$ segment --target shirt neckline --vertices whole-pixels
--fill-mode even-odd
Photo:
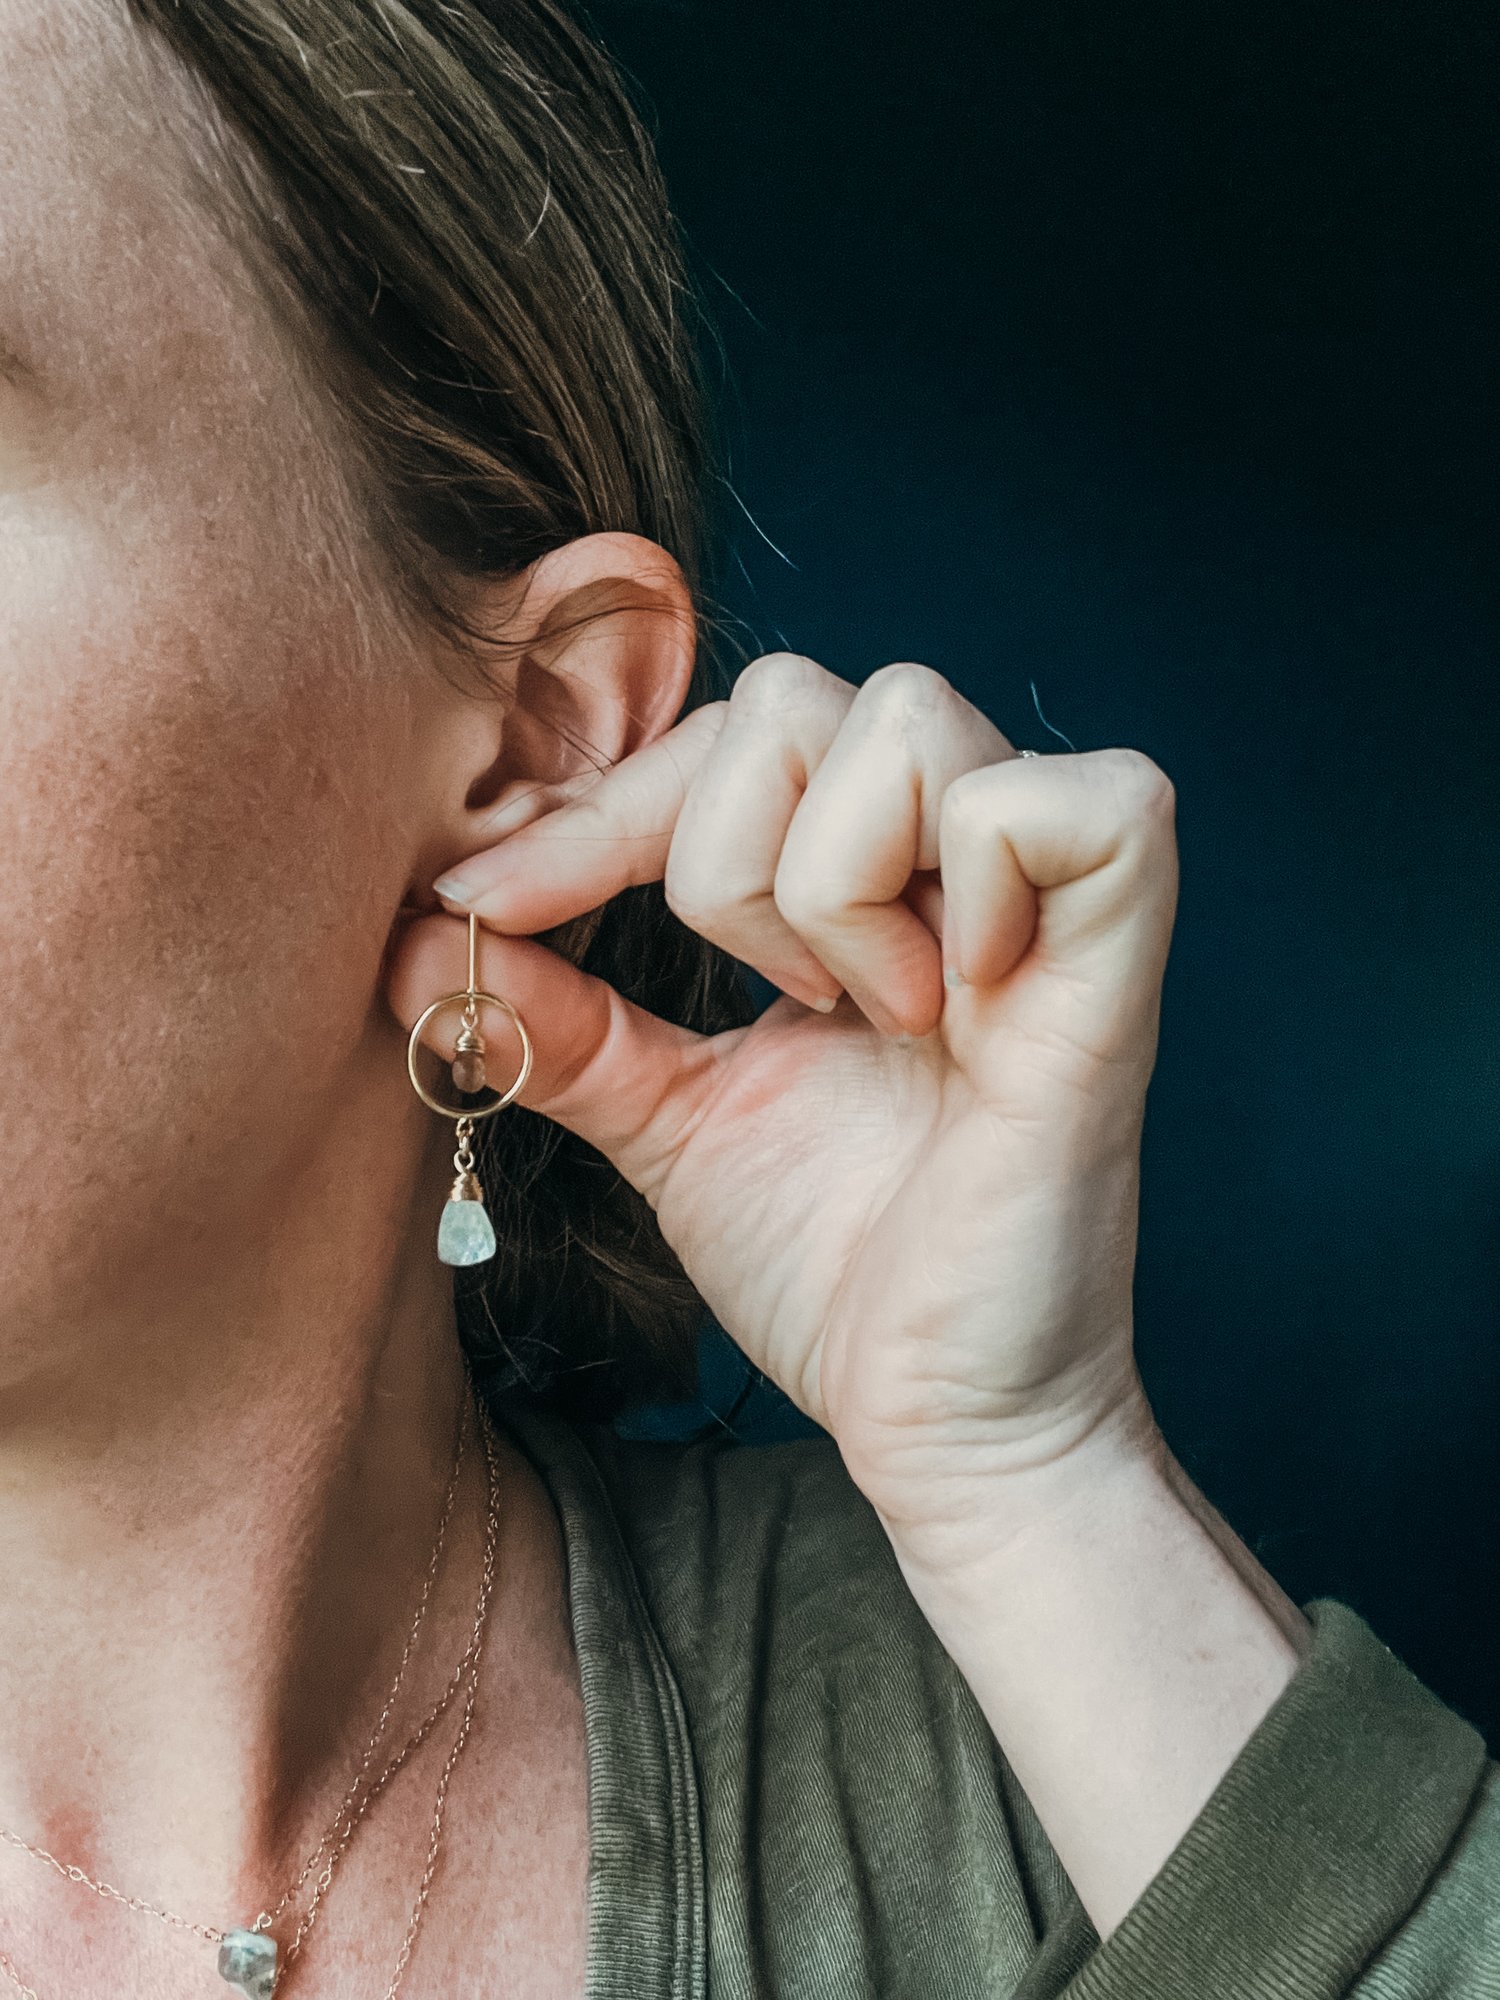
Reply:
[[[550,1493],[562,1532],[570,1617],[582,1691],[586,1743],[589,1846],[586,1973],[583,2000],[703,2000],[706,1984],[706,1911],[700,1798],[685,1705],[647,1607],[601,1470],[577,1427],[558,1417],[497,1398],[495,1419],[532,1464]]]

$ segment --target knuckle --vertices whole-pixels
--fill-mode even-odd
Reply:
[[[711,740],[720,733],[729,715],[730,703],[727,698],[701,702],[682,716],[676,726],[677,733],[689,730],[703,735]]]
[[[668,908],[678,920],[703,936],[708,936],[710,931],[721,919],[723,908],[722,900],[713,894],[709,884],[696,872],[674,863],[670,851],[663,877],[663,896]]]
[[[1104,769],[1124,810],[1135,819],[1170,821],[1175,811],[1175,789],[1169,777],[1146,753],[1132,747],[1120,746],[1095,753],[1104,761]]]
[[[832,678],[826,669],[809,657],[786,650],[762,655],[751,661],[739,672],[731,691],[731,703],[773,713],[801,707],[821,696]]]
[[[777,910],[792,930],[801,935],[824,932],[832,927],[843,904],[833,886],[825,879],[807,870],[779,867],[773,883],[773,899]]]
[[[922,663],[902,661],[886,664],[868,675],[860,690],[861,705],[885,720],[901,723],[925,719],[956,697],[952,685],[936,670]]]
[[[994,774],[1004,768],[1003,764],[977,767],[955,777],[945,789],[939,806],[940,826],[947,834],[971,835],[995,825],[999,814],[998,786]]]

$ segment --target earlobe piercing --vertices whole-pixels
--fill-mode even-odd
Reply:
[[[520,1015],[510,1002],[477,989],[477,915],[469,912],[468,983],[466,990],[442,996],[425,1009],[412,1029],[408,1046],[408,1073],[416,1093],[430,1108],[456,1121],[455,1177],[440,1219],[437,1242],[438,1259],[451,1266],[478,1264],[495,1255],[495,1233],[485,1205],[470,1143],[477,1122],[511,1104],[523,1087],[532,1069],[532,1043]],[[452,1107],[428,1092],[417,1072],[416,1059],[423,1029],[436,1012],[457,1002],[463,1004],[462,1022],[449,1072],[454,1088],[463,1096],[475,1096],[489,1087],[485,1059],[489,1050],[479,1028],[479,1006],[484,1002],[500,1009],[513,1021],[523,1047],[520,1070],[510,1087],[487,1104]]]

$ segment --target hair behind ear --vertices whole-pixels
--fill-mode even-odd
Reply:
[[[517,1105],[500,1118],[481,1122],[474,1143],[499,1248],[481,1283],[460,1271],[455,1290],[460,1330],[481,1382],[492,1391],[521,1385],[534,1400],[578,1418],[602,1421],[630,1403],[649,1399],[686,1400],[696,1391],[696,1338],[706,1319],[704,1303],[664,1239],[648,1203],[597,1150],[563,1128]],[[599,910],[542,938],[615,986],[627,999],[704,1034],[747,1024],[757,1012],[741,965],[685,928],[667,907],[659,882],[628,889]]]
[[[395,610],[434,623],[485,669],[505,655],[466,621],[467,579],[511,577],[551,550],[595,531],[625,530],[655,541],[677,559],[693,595],[700,644],[685,711],[720,693],[711,645],[728,627],[708,610],[706,560],[723,488],[694,328],[706,325],[646,129],[606,51],[561,0],[380,0],[126,0],[190,109],[187,151],[201,190],[306,348],[343,442],[350,489],[372,534]],[[480,1166],[498,1237],[495,1259],[455,1279],[461,1336],[490,1387],[519,1382],[552,1405],[599,1417],[642,1395],[689,1393],[703,1305],[662,1238],[647,1204],[591,1147],[521,1107],[481,1126]],[[749,1021],[755,1012],[740,966],[681,924],[649,884],[547,939],[642,1006],[705,1033]]]

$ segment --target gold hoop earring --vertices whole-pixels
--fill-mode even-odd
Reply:
[[[477,1122],[508,1106],[518,1095],[532,1071],[533,1045],[519,1013],[508,1001],[477,988],[477,914],[469,912],[468,988],[442,996],[425,1009],[410,1032],[407,1062],[409,1077],[420,1099],[432,1109],[456,1121],[455,1178],[440,1219],[437,1241],[438,1259],[453,1267],[485,1262],[496,1253],[496,1237],[486,1209],[470,1143]],[[463,1022],[449,1069],[454,1088],[463,1096],[476,1096],[488,1087],[485,1064],[487,1044],[479,1031],[479,1005],[485,1002],[504,1011],[515,1025],[523,1049],[520,1070],[510,1087],[485,1105],[449,1106],[430,1093],[417,1074],[416,1057],[423,1028],[438,1011],[455,1003],[463,1003]]]

